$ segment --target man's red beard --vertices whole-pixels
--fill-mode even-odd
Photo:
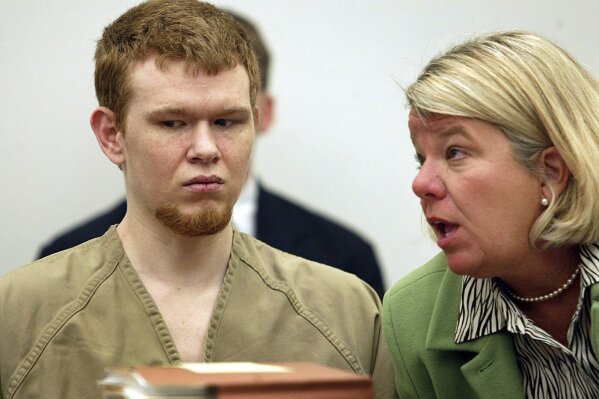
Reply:
[[[159,206],[155,212],[155,217],[164,225],[176,233],[184,236],[191,237],[216,234],[221,231],[227,226],[231,219],[233,207],[227,204],[224,209],[217,209],[210,207],[192,214],[185,214],[173,203],[167,203]]]

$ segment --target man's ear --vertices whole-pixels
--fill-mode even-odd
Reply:
[[[259,126],[261,122],[261,112],[260,108],[257,104],[253,109],[253,117],[255,132],[257,136],[260,132],[260,130]]]
[[[114,163],[120,167],[125,161],[124,151],[122,137],[122,132],[117,128],[115,115],[113,111],[105,107],[99,107],[94,110],[90,118],[90,123],[100,147],[105,155]]]
[[[544,197],[551,199],[553,195],[559,196],[567,187],[571,174],[570,170],[568,166],[559,151],[553,146],[544,149],[539,158],[539,166],[543,169],[543,173],[545,177],[545,182],[542,183],[542,189]],[[550,184],[556,192],[552,193],[548,185]]]
[[[275,100],[268,92],[263,92],[258,95],[257,103],[259,110],[260,116],[259,121],[257,125],[257,132],[260,134],[266,132],[271,126],[274,120],[275,106]]]

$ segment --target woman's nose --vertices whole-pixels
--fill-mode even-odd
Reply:
[[[422,200],[429,200],[440,199],[445,196],[445,185],[441,176],[437,169],[431,164],[427,164],[425,161],[422,165],[412,183],[412,191]]]

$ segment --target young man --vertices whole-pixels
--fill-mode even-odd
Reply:
[[[250,171],[239,199],[233,210],[232,220],[237,230],[247,233],[280,250],[311,260],[336,267],[356,275],[370,285],[382,298],[385,290],[381,269],[378,263],[373,249],[370,243],[349,229],[278,194],[267,188]],[[93,238],[103,235],[111,225],[121,223],[128,207],[124,199],[113,207],[71,228],[55,237],[40,250],[39,258],[73,247]],[[270,64],[270,55],[267,47],[257,28],[247,19],[228,11],[245,28],[257,58],[261,74],[261,88],[258,93],[256,101],[260,114],[260,122],[256,127],[257,137],[263,136],[270,129],[276,110],[275,102],[268,89]]]
[[[0,398],[99,398],[96,382],[103,377],[106,367],[177,363],[183,361],[311,361],[373,376],[377,398],[393,398],[394,387],[390,360],[380,329],[380,303],[375,292],[352,275],[277,251],[251,237],[234,231],[230,224],[231,212],[247,173],[258,117],[256,98],[260,84],[258,66],[244,31],[232,17],[209,5],[195,0],[152,0],[131,9],[106,28],[96,50],[96,90],[100,105],[91,115],[91,125],[102,150],[124,173],[128,207],[124,220],[101,237],[19,269],[0,279]]]

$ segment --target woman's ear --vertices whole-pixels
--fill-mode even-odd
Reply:
[[[570,170],[568,166],[559,151],[553,146],[544,149],[539,158],[539,165],[543,171],[545,178],[545,182],[542,183],[543,194],[546,198],[551,199],[553,195],[559,196],[566,188],[570,178],[571,174]],[[553,194],[549,186],[550,183],[555,191]]]
[[[105,107],[99,107],[94,110],[90,118],[90,123],[100,147],[105,155],[114,163],[120,167],[125,161],[124,151],[122,137],[122,132],[117,128],[115,115],[113,111]]]

